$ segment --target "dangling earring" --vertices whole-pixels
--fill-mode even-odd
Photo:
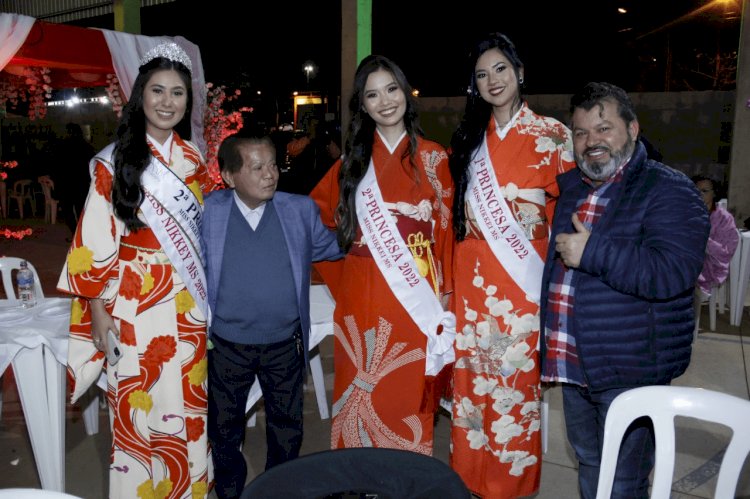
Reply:
[[[521,77],[519,79],[519,85],[523,85],[524,83],[524,79],[525,78]]]

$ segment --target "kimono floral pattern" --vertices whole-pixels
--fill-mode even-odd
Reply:
[[[486,499],[508,499],[532,495],[538,490],[541,471],[540,403],[541,389],[538,346],[540,338],[539,307],[510,276],[485,239],[467,202],[467,236],[456,244],[454,256],[454,309],[457,319],[456,360],[454,368],[452,407],[451,465],[459,474],[472,492]],[[500,192],[514,218],[536,253],[544,261],[548,246],[548,233],[559,191],[554,177],[575,167],[571,135],[566,127],[552,118],[537,115],[524,104],[515,122],[503,138],[497,133],[493,117],[489,120],[486,137],[488,153]]]
[[[74,401],[99,377],[104,366],[108,383],[107,399],[114,418],[112,429],[113,440],[110,458],[109,498],[206,498],[212,478],[212,466],[206,431],[207,395],[206,320],[149,227],[130,232],[114,214],[111,198],[113,177],[103,158],[95,163],[91,188],[57,288],[74,295],[71,313],[68,365]],[[201,187],[211,184],[198,149],[175,135],[169,164],[152,148],[152,152],[163,168],[170,168],[202,202]],[[122,357],[116,366],[108,366],[103,353],[94,348],[91,337],[91,310],[89,301],[93,298],[102,299],[119,328]]]
[[[528,107],[524,106],[515,126],[517,134],[532,137],[534,141],[534,152],[538,154],[538,160],[527,165],[528,168],[539,169],[551,165],[557,169],[564,164],[571,164],[574,160],[570,132],[563,124],[553,118],[538,115],[532,112]],[[562,160],[557,163],[556,159]]]
[[[421,151],[420,156],[425,169],[425,173],[435,192],[436,196],[433,207],[440,215],[439,219],[441,228],[446,229],[450,216],[450,207],[446,203],[446,199],[452,199],[452,187],[448,186],[444,186],[437,174],[437,166],[449,159],[445,151]]]
[[[511,464],[510,475],[521,476],[525,467],[537,463],[538,458],[527,451],[513,449],[512,440],[525,434],[529,439],[533,433],[540,431],[540,407],[538,396],[527,402],[523,391],[516,388],[517,383],[523,383],[520,374],[530,372],[538,366],[533,350],[528,343],[529,338],[539,336],[539,315],[518,312],[506,297],[499,298],[497,285],[486,284],[480,272],[480,262],[475,264],[473,285],[486,295],[482,310],[473,310],[465,299],[463,309],[466,322],[456,338],[456,349],[468,353],[457,360],[454,369],[465,369],[473,375],[473,394],[493,402],[488,408],[486,403],[475,404],[468,396],[453,401],[456,406],[456,415],[453,421],[454,426],[466,429],[466,438],[471,449],[487,451],[496,457],[499,462]],[[535,384],[522,387],[538,394],[539,386]],[[489,445],[490,440],[497,444],[496,449]]]

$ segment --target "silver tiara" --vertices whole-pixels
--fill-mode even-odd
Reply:
[[[180,46],[173,42],[163,42],[149,50],[140,60],[139,66],[143,66],[155,58],[164,58],[174,62],[178,62],[184,65],[192,74],[192,64],[190,58]]]

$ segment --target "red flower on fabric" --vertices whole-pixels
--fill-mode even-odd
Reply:
[[[120,326],[120,342],[125,345],[134,346],[136,345],[136,339],[134,330],[134,326],[130,323],[122,320]]]
[[[176,342],[174,338],[170,336],[159,336],[151,340],[144,354],[144,362],[157,365],[168,361],[174,357],[176,353]]]
[[[196,417],[186,417],[186,423],[187,441],[190,442],[196,441],[203,435],[204,431],[204,424],[202,418]]]
[[[96,166],[96,191],[101,195],[109,202],[111,202],[111,197],[112,183],[113,179],[112,176],[106,168],[102,166]]]
[[[125,267],[122,278],[119,290],[119,294],[127,299],[136,299],[140,296],[140,292],[142,284],[140,276],[128,267]]]

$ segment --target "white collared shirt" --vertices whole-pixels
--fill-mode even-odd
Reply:
[[[254,231],[256,230],[266,207],[266,202],[264,202],[254,209],[250,208],[243,202],[235,191],[233,193],[234,200],[242,215]]]
[[[146,135],[147,139],[150,143],[161,155],[167,164],[167,166],[170,162],[171,154],[171,148],[173,140],[173,132],[170,132],[168,137],[162,145],[155,139],[147,133]]]

